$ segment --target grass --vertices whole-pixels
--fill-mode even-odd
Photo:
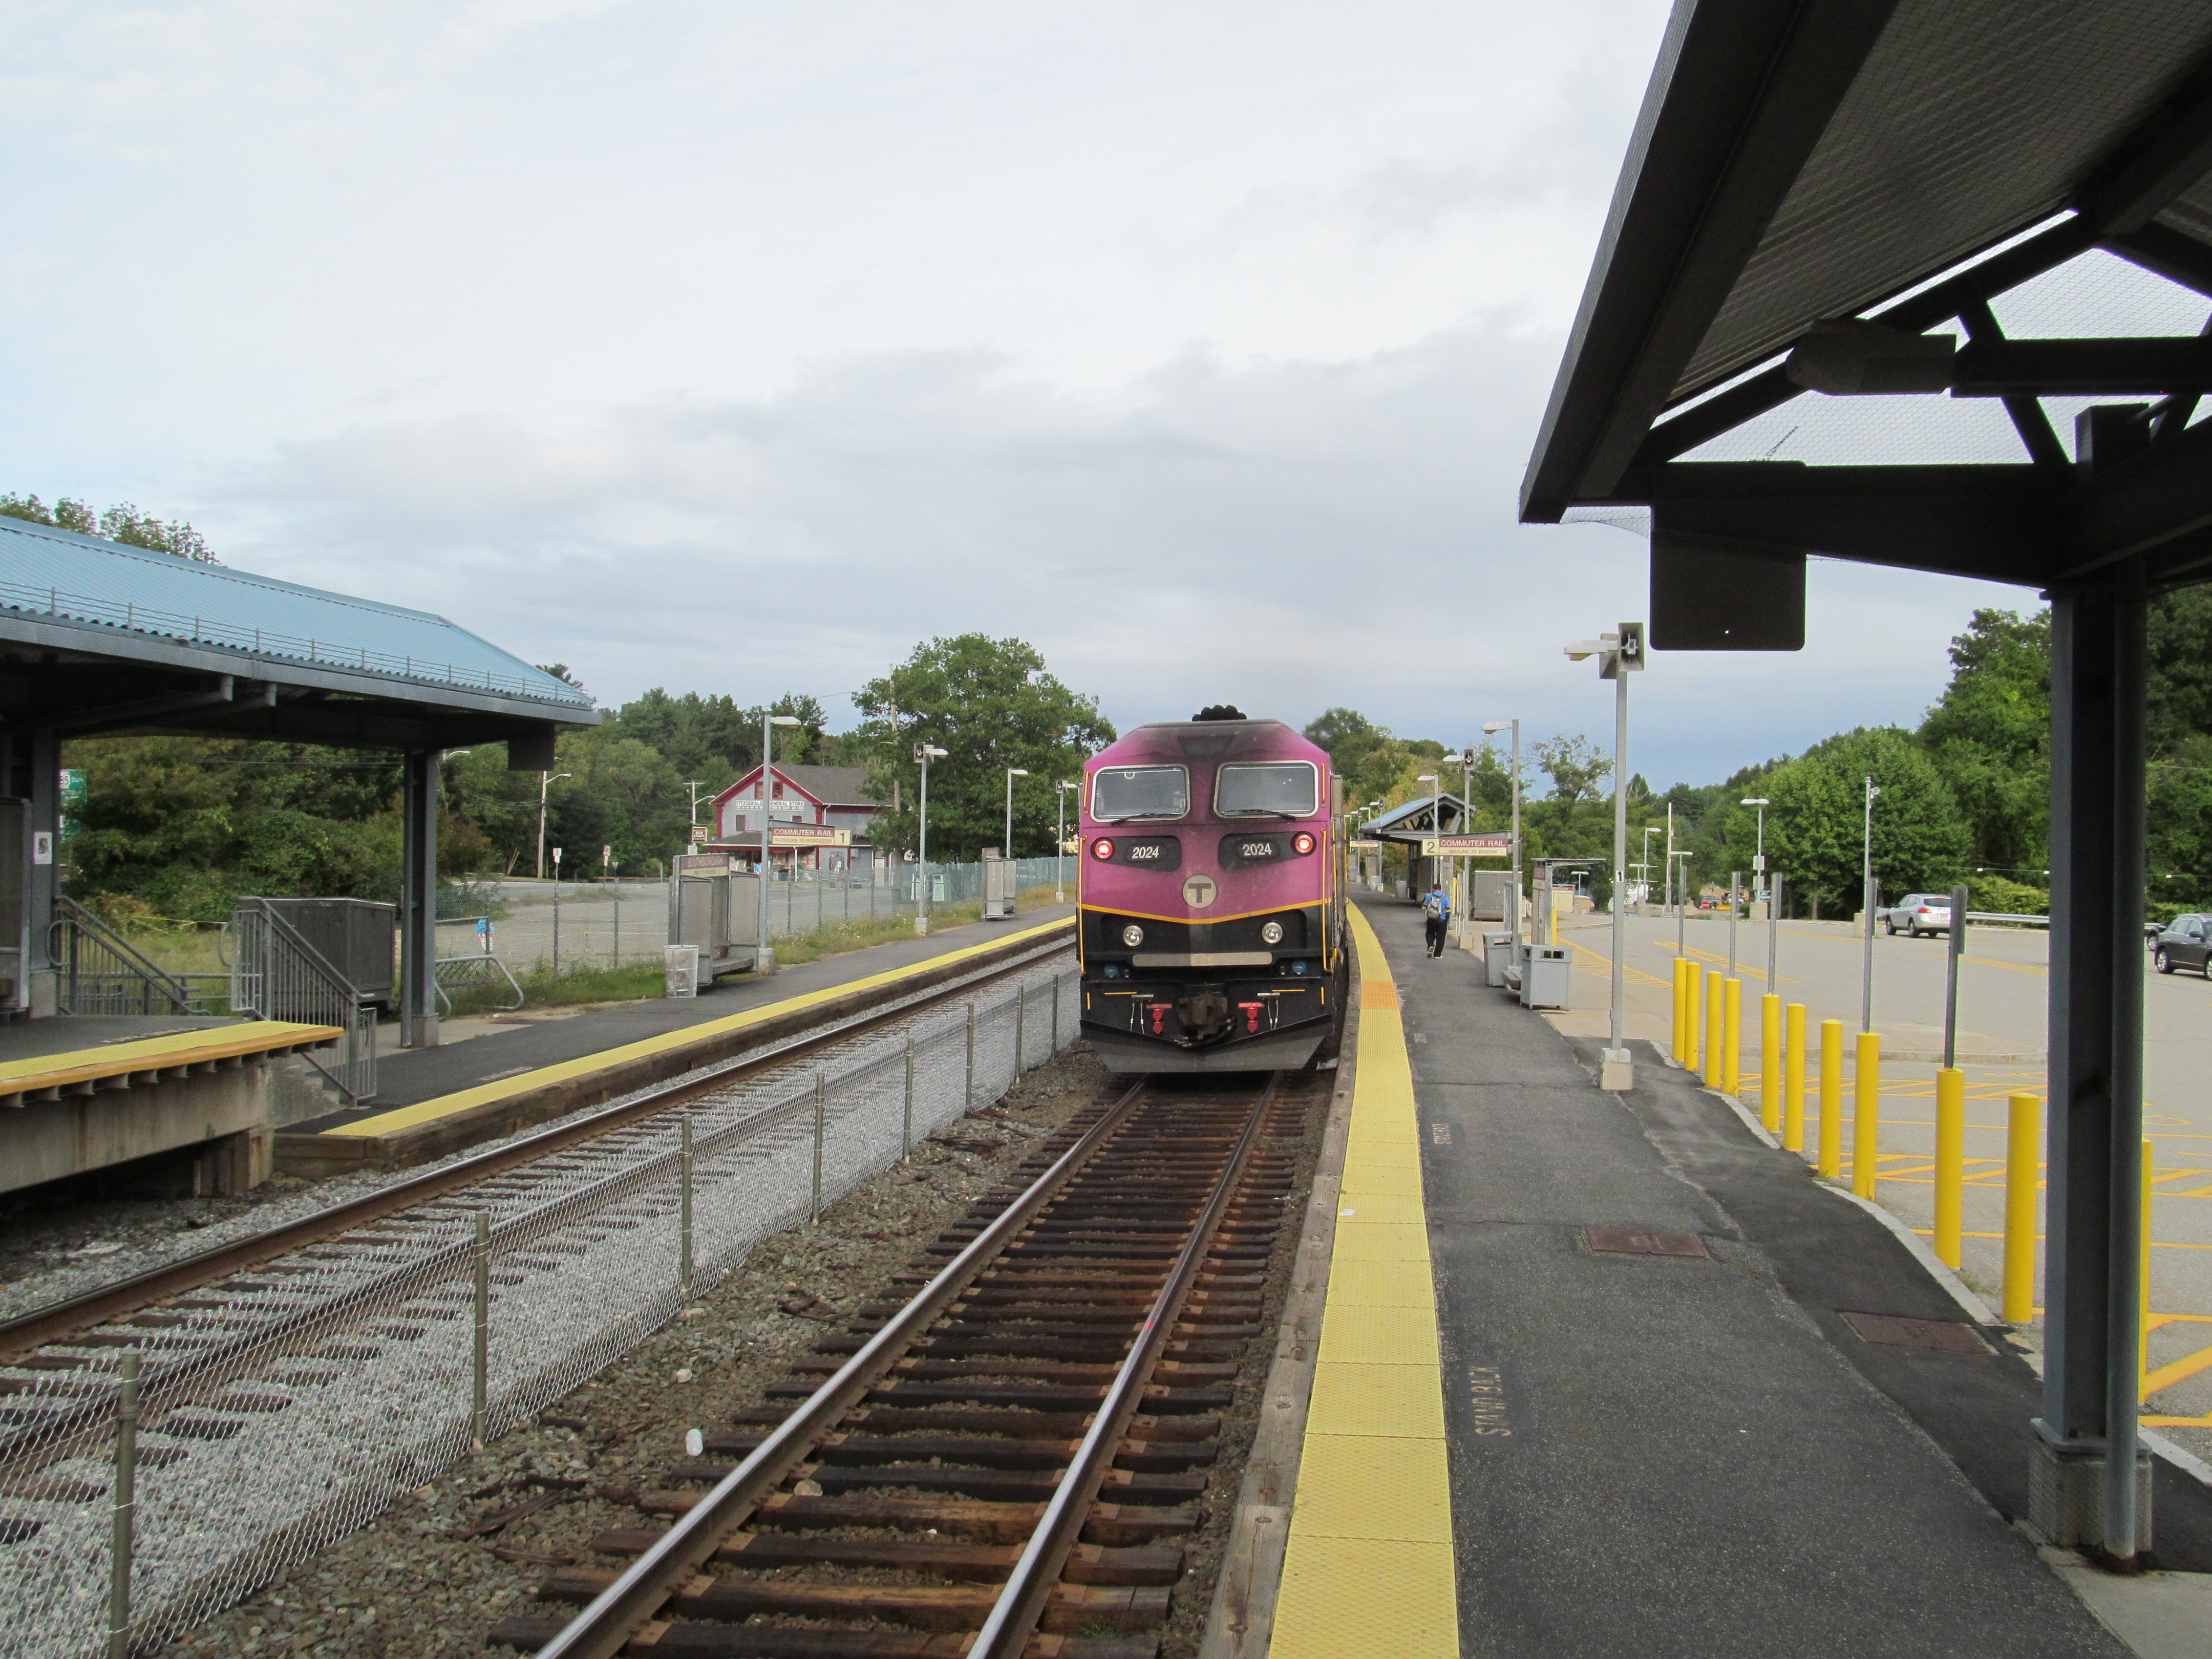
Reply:
[[[794,965],[881,944],[915,937],[913,917],[902,915],[836,924],[805,934],[775,939],[771,941],[778,965]],[[932,906],[931,921],[933,932],[975,922],[982,918],[981,900]],[[1022,891],[1017,903],[1033,908],[1050,903],[1053,889],[1041,886]]]
[[[664,994],[665,975],[662,964],[655,960],[613,966],[575,968],[556,975],[544,962],[528,972],[515,975],[525,994],[525,1007],[621,1002],[658,998]],[[492,988],[463,988],[451,991],[453,1017],[507,1010],[512,998],[503,983]]]

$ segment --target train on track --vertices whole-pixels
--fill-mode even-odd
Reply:
[[[1186,721],[1146,724],[1108,747],[1086,764],[1082,795],[1079,921],[1083,1033],[1108,1069],[1124,1073],[1296,1069],[1313,1059],[1340,1020],[1346,981],[1338,793],[1328,753],[1283,723],[1217,706]]]

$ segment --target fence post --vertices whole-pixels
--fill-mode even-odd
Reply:
[[[903,1100],[901,1158],[903,1162],[910,1156],[915,1077],[915,1041],[910,1032],[905,1039],[904,1067],[904,1092]]]
[[[823,1163],[826,1120],[826,1073],[817,1070],[815,1078],[814,1097],[814,1133],[810,1223],[818,1223],[822,1210]]]
[[[694,1222],[694,1182],[695,1164],[692,1121],[688,1113],[680,1119],[680,1249],[681,1304],[687,1308],[694,1302],[695,1276]],[[818,1193],[818,1150],[817,1159]]]
[[[1026,988],[1018,984],[1015,990],[1016,1026],[1014,1049],[1013,1078],[1018,1082],[1024,1070],[1026,1000]]]
[[[1831,1179],[1839,1178],[1841,1153],[1842,1045],[1843,1024],[1840,1020],[1828,1019],[1821,1022],[1821,1033],[1817,1171],[1820,1176]]]
[[[131,1574],[135,1511],[136,1442],[140,1416],[138,1372],[140,1354],[134,1346],[121,1354],[118,1426],[112,1497],[111,1577],[107,1653],[110,1659],[129,1659],[131,1615]]]
[[[1770,1133],[1778,1133],[1783,1127],[1782,1045],[1782,1012],[1780,997],[1770,992],[1761,997],[1761,1122]]]
[[[1939,1260],[1955,1272],[1961,1265],[1965,1109],[1965,1076],[1957,1067],[1946,1066],[1936,1073],[1934,1241],[1934,1251]]]
[[[974,1107],[975,1011],[974,1002],[966,1004],[966,1050],[963,1112],[971,1112]]]
[[[1784,1083],[1782,1139],[1784,1150],[1801,1153],[1803,1147],[1805,1085],[1806,1007],[1802,1003],[1790,1003],[1784,1011]]]
[[[2033,1319],[2039,1170],[2040,1103],[2033,1094],[2014,1092],[2008,1100],[2001,1316],[2008,1325],[2023,1326]]]
[[[1051,979],[1051,1023],[1050,1032],[1051,1046],[1049,1058],[1057,1058],[1060,1049],[1058,1036],[1060,1026],[1059,1012],[1061,994],[1060,988],[1064,976],[1063,973],[1055,971]]]
[[[1854,1082],[1855,1086],[1852,1190],[1857,1195],[1872,1200],[1877,1197],[1880,1064],[1880,1034],[1863,1030],[1856,1038]]]
[[[471,1435],[472,1449],[481,1450],[487,1441],[489,1260],[489,1218],[487,1212],[478,1210],[474,1218],[473,1311]]]

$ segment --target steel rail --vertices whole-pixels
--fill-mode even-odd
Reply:
[[[1270,1075],[1211,1195],[1147,1314],[1143,1326],[980,1632],[966,1650],[966,1659],[1018,1659],[1024,1654],[1130,1421],[1134,1416],[1155,1363],[1236,1192],[1276,1092],[1279,1073]]]
[[[692,1093],[738,1081],[1008,977],[1070,947],[1070,941],[1056,940],[939,987],[896,1007],[855,1015],[781,1044],[691,1070],[630,1101],[574,1115],[542,1130],[316,1212],[0,1322],[0,1367],[36,1349],[164,1299],[233,1275],[560,1152],[659,1112]]]
[[[1150,1085],[1145,1079],[1130,1089],[929,1281],[908,1303],[645,1553],[538,1652],[537,1659],[612,1659],[660,1610],[830,1429],[884,1375],[906,1348],[1127,1121]]]

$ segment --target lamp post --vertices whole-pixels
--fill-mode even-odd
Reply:
[[[1647,825],[1640,831],[1644,838],[1638,867],[1642,873],[1643,883],[1646,889],[1646,902],[1648,902],[1651,869],[1650,837],[1664,833],[1659,826]]]
[[[536,874],[538,880],[544,878],[547,807],[548,794],[550,781],[574,777],[573,773],[551,774],[541,772],[540,810],[538,831]]]
[[[1863,848],[1863,1033],[1871,1030],[1871,1006],[1875,896],[1871,861],[1871,812],[1874,800],[1881,791],[1869,775],[1864,781]]]
[[[927,856],[927,820],[928,766],[931,759],[946,757],[949,751],[924,742],[915,744],[914,753],[921,766],[917,858],[920,885],[916,921],[917,936],[925,936],[928,933],[930,890],[930,880]]]
[[[763,718],[762,774],[758,787],[761,808],[761,860],[758,878],[758,909],[756,948],[756,972],[773,972],[773,955],[767,940],[769,906],[768,891],[770,872],[771,823],[772,731],[775,726],[796,726],[800,723],[796,716],[770,714],[763,708]]]
[[[1517,963],[1520,957],[1521,940],[1519,930],[1522,877],[1521,823],[1521,781],[1520,721],[1516,719],[1507,721],[1487,722],[1483,728],[1486,735],[1510,729],[1511,735],[1511,775],[1510,781],[1511,821],[1510,841],[1513,886],[1511,927],[1513,955]]]
[[[1419,775],[1416,781],[1430,781],[1432,785],[1431,813],[1432,834],[1438,837],[1442,835],[1440,815],[1440,775]],[[1436,864],[1432,862],[1431,872],[1432,885],[1442,885],[1437,879]]]
[[[1010,860],[1013,857],[1012,837],[1012,781],[1014,778],[1030,775],[1027,769],[1010,768],[1006,769],[1006,832],[1003,855]]]
[[[1064,878],[1065,832],[1065,807],[1066,793],[1079,787],[1075,781],[1058,781],[1055,787],[1058,811],[1058,825],[1055,846],[1055,903],[1065,903]]]
[[[1771,802],[1768,798],[1743,798],[1739,805],[1757,808],[1757,824],[1755,850],[1753,864],[1756,889],[1764,891],[1766,886],[1765,880],[1765,863],[1763,848],[1764,808]]]
[[[1625,1036],[1625,999],[1626,962],[1626,907],[1623,901],[1626,879],[1628,674],[1644,666],[1644,629],[1640,623],[1622,623],[1614,633],[1601,635],[1597,641],[1579,641],[1565,647],[1571,661],[1599,656],[1601,677],[1615,681],[1615,738],[1613,759],[1613,949],[1610,1008],[1611,1045],[1601,1062],[1601,1088],[1622,1091],[1633,1087],[1632,1063]]]

